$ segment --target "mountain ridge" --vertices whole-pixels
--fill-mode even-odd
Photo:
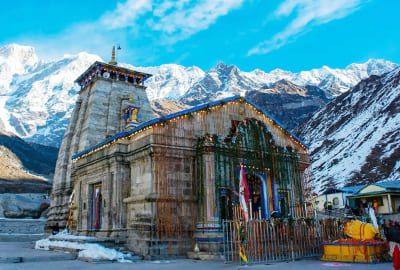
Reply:
[[[74,105],[79,88],[74,81],[83,71],[95,61],[103,61],[100,57],[86,53],[80,53],[76,55],[66,55],[62,58],[47,62],[39,59],[32,47],[13,44],[0,48],[0,120],[7,131],[15,134],[29,141],[55,146],[59,145]],[[354,85],[360,79],[370,74],[387,71],[397,65],[388,61],[382,60],[370,60],[363,64],[354,64],[348,65],[348,70],[342,69],[332,69],[328,67],[295,73],[278,69],[267,72],[257,69],[250,72],[241,71],[237,66],[220,63],[206,72],[195,66],[186,67],[175,64],[168,64],[152,67],[136,67],[126,64],[120,65],[143,71],[149,72],[154,75],[146,82],[147,91],[151,100],[162,99],[177,101],[190,105],[194,105],[237,94],[245,94],[246,92],[262,90],[276,82],[283,79],[302,87],[309,85],[320,88],[330,99]],[[18,66],[18,69],[9,69],[10,65]]]

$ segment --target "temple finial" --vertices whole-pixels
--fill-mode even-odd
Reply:
[[[110,59],[109,63],[111,65],[117,65],[116,59],[115,46],[114,44],[112,51],[111,61]]]

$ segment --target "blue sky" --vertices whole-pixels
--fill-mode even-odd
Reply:
[[[41,0],[2,1],[0,21],[2,28],[0,35],[0,44],[17,43],[34,46],[41,57],[49,59],[83,51],[100,55],[107,60],[113,43],[119,43],[123,49],[119,55],[119,61],[139,66],[159,65],[166,63],[175,63],[188,66],[195,65],[207,70],[220,61],[236,65],[243,70],[249,71],[258,68],[268,71],[277,68],[297,71],[320,67],[324,65],[341,68],[353,62],[363,62],[370,58],[381,58],[400,63],[400,17],[398,13],[400,9],[400,1],[396,0],[201,0],[96,0],[68,0],[61,1]]]

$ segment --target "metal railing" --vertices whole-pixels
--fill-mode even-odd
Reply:
[[[240,250],[241,245],[249,263],[260,263],[282,261],[286,261],[309,257],[320,256],[322,252],[320,248],[321,244],[326,241],[331,241],[343,237],[342,228],[343,223],[339,220],[328,219],[326,220],[320,220],[313,218],[297,218],[299,219],[273,220],[251,220],[246,223],[238,220],[227,220],[223,221],[223,228],[225,237],[224,242],[224,256],[226,262],[241,262]]]

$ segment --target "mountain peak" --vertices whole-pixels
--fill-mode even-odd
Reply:
[[[10,43],[12,44],[8,44],[2,47],[0,47],[0,52],[6,54],[14,54],[20,52],[27,52],[35,54],[35,48],[31,46],[17,44],[15,43]]]
[[[212,70],[221,73],[229,73],[233,71],[240,70],[234,65],[229,65],[223,62],[219,62]]]
[[[30,46],[21,45],[17,44],[9,44],[0,48],[0,58],[2,58],[6,61],[11,61],[9,65],[18,64],[16,65],[21,64],[32,66],[36,65],[39,61],[34,48]]]
[[[368,59],[366,62],[362,63],[353,63],[349,65],[344,69],[349,70],[351,70],[361,72],[366,72],[370,75],[377,75],[382,74],[382,70],[384,70],[387,72],[393,69],[398,65],[390,61],[382,59]]]

